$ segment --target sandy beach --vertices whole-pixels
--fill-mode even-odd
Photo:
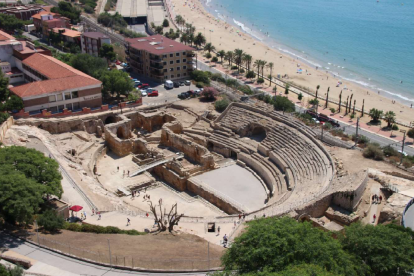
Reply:
[[[365,100],[365,112],[372,108],[376,108],[385,111],[394,111],[397,116],[397,120],[405,124],[409,124],[414,119],[414,109],[394,101],[379,94],[378,91],[371,91],[355,83],[343,80],[340,77],[334,76],[319,68],[318,70],[292,57],[283,54],[277,50],[269,47],[263,43],[244,33],[241,29],[236,27],[216,18],[206,11],[199,0],[171,0],[172,16],[180,15],[189,23],[193,24],[196,28],[196,32],[200,32],[205,35],[207,42],[211,42],[218,50],[232,51],[237,48],[241,49],[246,53],[252,55],[253,60],[259,59],[274,63],[273,76],[288,74],[288,79],[282,79],[286,81],[291,81],[300,86],[309,88],[309,90],[315,92],[317,85],[320,85],[319,95],[323,97],[330,86],[329,99],[339,101],[339,95],[342,89],[342,102],[345,103],[348,96],[353,95],[353,101],[356,100],[356,107],[361,109],[363,100]],[[265,69],[266,76],[270,73],[268,69]],[[302,69],[302,74],[297,73],[298,69]],[[338,82],[343,83],[338,86]]]

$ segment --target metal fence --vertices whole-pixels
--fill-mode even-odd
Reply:
[[[97,252],[73,246],[69,244],[59,242],[35,235],[31,235],[27,239],[43,247],[78,258],[100,264],[110,265],[110,266],[133,269],[165,270],[170,270],[172,271],[177,270],[184,271],[201,270],[206,271],[212,269],[216,269],[221,267],[221,262],[219,258],[215,258],[209,259],[207,253],[206,259],[182,259],[178,258],[174,259],[150,258],[143,258],[136,256],[111,254],[109,242],[108,243],[108,250],[105,252]]]

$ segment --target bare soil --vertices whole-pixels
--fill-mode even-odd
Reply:
[[[116,263],[121,266],[163,269],[206,269],[209,267],[219,267],[221,264],[219,259],[223,254],[225,249],[220,246],[212,244],[208,245],[207,241],[197,236],[181,233],[165,233],[151,234],[136,236],[121,234],[102,234],[75,232],[64,230],[57,234],[39,233],[40,243],[47,246],[79,257],[101,262],[109,263],[109,251],[108,240],[110,245],[112,264]],[[37,243],[37,235],[32,235],[28,238]],[[208,253],[210,258],[210,264],[208,264]]]

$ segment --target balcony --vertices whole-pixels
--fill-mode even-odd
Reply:
[[[156,62],[162,62],[162,58],[159,56],[154,55],[150,55],[149,59],[151,60],[149,61]]]
[[[187,55],[185,56],[190,57],[195,57],[195,54],[192,52],[187,52]]]
[[[156,76],[161,77],[159,76],[164,76],[164,74],[163,70],[162,70],[152,69],[154,70],[150,70],[150,74]]]
[[[155,69],[164,69],[164,66],[163,65],[159,63],[155,63],[151,62],[150,64],[150,68]]]

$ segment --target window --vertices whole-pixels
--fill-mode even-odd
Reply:
[[[80,109],[80,103],[78,102],[74,103],[73,104],[73,109],[75,110],[76,109]]]
[[[174,71],[174,68],[170,68],[170,71]]]
[[[187,66],[183,66],[184,71],[186,68],[187,70]]]
[[[177,71],[181,70],[180,69],[180,67],[177,67]]]
[[[187,60],[188,59],[183,59],[183,63],[185,63]]]
[[[163,72],[167,72],[167,69],[164,69]]]
[[[177,77],[180,77],[181,75],[182,74],[177,74]]]
[[[174,78],[174,75],[171,75],[171,78]]]
[[[74,91],[73,93],[72,91],[72,99],[77,98],[78,98],[78,91]]]
[[[164,75],[164,79],[167,79],[168,78],[167,74],[165,77]]]
[[[182,52],[182,55],[185,56],[186,54],[186,52]]]
[[[56,95],[57,97],[57,101],[62,101],[63,99],[63,95],[61,94]],[[63,108],[62,107],[62,109],[63,109]]]
[[[173,54],[170,54],[170,57],[173,57]]]
[[[173,61],[170,61],[170,64],[173,64]]]
[[[49,102],[56,102],[56,96],[55,95],[51,95],[50,97],[49,95]]]
[[[163,58],[167,58],[167,55],[165,54],[164,53]]]
[[[66,108],[69,110],[72,110],[72,104],[66,104]]]
[[[180,60],[176,60],[176,62],[177,64],[181,62]]]
[[[183,72],[183,76],[186,76],[188,74],[184,73]]]
[[[177,54],[176,52],[176,57],[179,57],[180,55],[179,51]]]
[[[65,95],[65,100],[70,100],[71,98],[71,93],[70,92],[66,92]]]
[[[164,60],[163,65],[167,65],[167,62],[165,61]]]
[[[50,107],[49,110],[50,112],[55,113],[58,111],[57,106],[53,106],[55,107]]]

